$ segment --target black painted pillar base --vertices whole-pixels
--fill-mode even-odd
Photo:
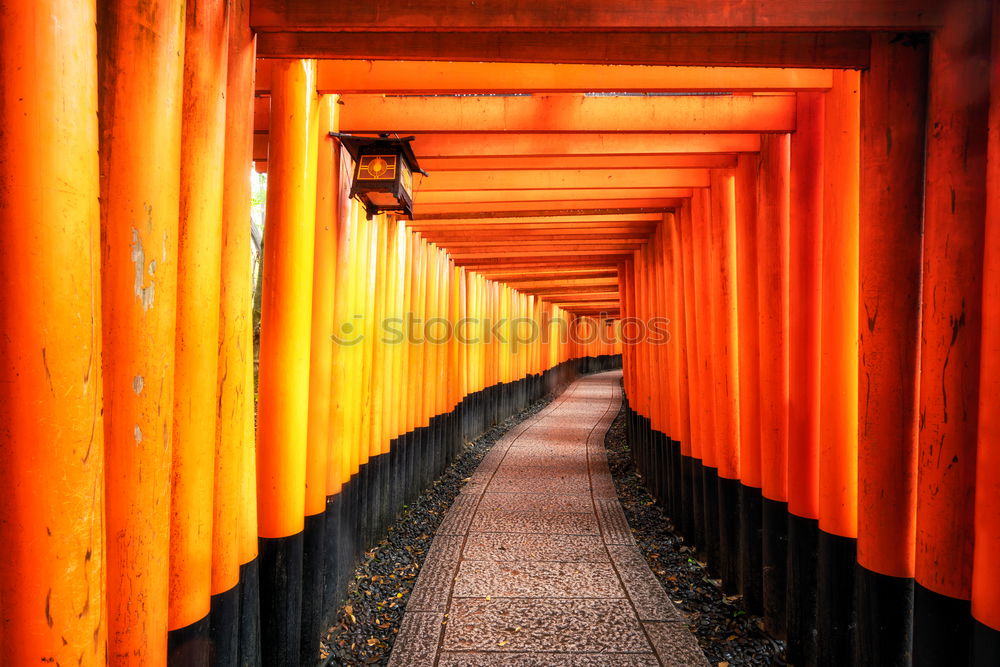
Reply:
[[[296,666],[301,662],[300,643],[301,631],[303,536],[301,532],[294,535],[278,538],[259,538],[261,644],[263,665]]]
[[[258,667],[262,666],[260,613],[259,561],[256,557],[240,567],[238,664],[242,667]]]
[[[706,549],[705,536],[705,524],[704,485],[705,469],[701,459],[692,459],[692,512],[693,524],[690,536],[697,551],[704,554]]]
[[[789,513],[788,523],[787,628],[787,645],[786,652],[789,662],[799,667],[814,667],[817,663],[817,569],[819,532],[818,520],[805,518]]]
[[[208,667],[212,664],[211,659],[210,614],[191,624],[168,632],[168,644],[167,665],[182,667]]]
[[[749,613],[760,616],[763,612],[762,563],[762,498],[760,489],[740,484],[740,512],[739,541],[740,547],[739,572],[740,592]]]
[[[212,595],[209,619],[210,663],[216,667],[235,667],[239,664],[240,612],[241,583],[238,581],[236,585],[226,591]]]
[[[855,569],[855,588],[857,619],[856,664],[867,667],[909,667],[912,662],[912,619],[914,582],[912,578],[891,576],[878,573],[856,564]]]
[[[973,619],[973,650],[974,656],[973,663],[974,667],[994,667],[1000,664],[1000,631]]]
[[[302,573],[302,592],[300,650],[300,664],[304,667],[312,667],[319,659],[319,638],[325,628],[323,623],[325,564],[325,529],[326,517],[324,513],[304,517]]]
[[[681,490],[681,496],[682,510],[677,518],[680,530],[687,540],[692,540],[693,510],[693,459],[689,456],[681,455],[680,460]]]
[[[783,639],[786,635],[786,587],[788,511],[786,503],[762,497],[762,578],[765,628],[773,636]]]
[[[682,470],[681,442],[670,438],[671,474],[671,481],[669,490],[671,506],[671,517],[675,525],[679,527],[684,510],[684,478]]]
[[[740,504],[740,484],[738,480],[725,478],[720,476],[718,480],[720,549],[720,569],[723,591],[730,595],[736,594],[739,589],[740,567],[740,518],[742,514]]]
[[[719,511],[718,480],[718,473],[717,468],[704,466],[703,488],[705,531],[705,550],[708,569],[711,574],[717,577],[721,576],[720,550]]]
[[[817,601],[817,627],[818,665],[833,667],[848,667],[854,664],[856,619],[854,599],[854,579],[857,551],[856,539],[833,535],[820,529],[818,543]]]
[[[943,595],[926,588],[918,582],[914,585],[913,667],[965,667],[971,664],[972,655],[973,625],[970,602]]]
[[[330,627],[334,622],[336,609],[343,595],[346,565],[343,544],[348,541],[343,538],[342,517],[341,511],[346,490],[345,485],[338,494],[327,497],[326,502],[323,549],[324,572],[321,621],[324,629]]]

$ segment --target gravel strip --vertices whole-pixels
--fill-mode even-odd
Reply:
[[[321,658],[325,665],[386,665],[411,592],[431,544],[435,532],[463,486],[495,443],[512,427],[544,408],[555,396],[549,395],[489,430],[467,446],[437,480],[412,503],[404,508],[382,541],[374,548],[365,553],[349,585],[345,604],[338,609],[336,624],[326,632],[321,640]]]
[[[712,579],[704,564],[698,561],[696,552],[676,530],[670,518],[666,516],[647,491],[634,466],[626,436],[625,412],[623,408],[607,433],[605,440],[609,464],[620,501],[637,542],[650,567],[679,610],[688,617],[689,625],[712,667],[784,665],[784,644],[769,637],[762,628],[763,619],[749,614],[743,606],[741,596],[726,596],[721,588],[719,580]]]

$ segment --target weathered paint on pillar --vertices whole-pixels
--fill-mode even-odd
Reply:
[[[977,0],[965,4],[966,11],[953,13],[945,28],[935,34],[931,48],[924,220],[923,290],[921,320],[919,427],[915,572],[918,585],[932,595],[924,597],[919,589],[915,600],[915,663],[926,665],[943,658],[946,645],[966,639],[967,624],[950,628],[957,610],[967,610],[967,605],[949,605],[949,600],[968,601],[971,591],[978,398],[984,226],[986,201],[985,175],[989,92],[989,1]],[[949,620],[945,627],[936,620]]]
[[[259,376],[257,467],[259,533],[260,537],[261,639],[264,664],[296,664],[300,661],[303,531],[304,525],[314,233],[316,199],[315,178],[318,111],[315,93],[315,62],[306,60],[277,61],[272,70],[272,122],[264,247]]]
[[[102,415],[100,239],[95,11],[93,3],[55,0],[39,2],[0,2],[0,189],[0,322],[0,461],[0,540],[4,545],[0,561],[0,663],[7,665],[71,664],[93,667],[106,665],[107,617],[105,596],[104,439]]]
[[[926,113],[928,40],[877,32],[872,35],[871,67],[861,74],[860,308],[859,319],[858,565],[859,655],[869,655],[874,663],[891,664],[909,660],[912,639],[912,602],[915,532],[919,324],[923,207],[923,162]]]
[[[248,663],[259,657],[258,610],[255,566],[257,554],[254,393],[251,288],[250,183],[252,158],[255,39],[249,29],[249,0],[234,0],[230,5],[226,99],[221,264],[218,354],[218,391],[216,421],[211,590],[213,597],[211,628],[217,665],[234,665],[241,658]]]
[[[993,6],[993,35],[990,79],[991,83],[991,98],[990,102],[984,271],[983,276],[983,329],[981,359],[980,404],[977,461],[974,565],[972,583],[972,615],[977,623],[974,647],[975,657],[982,665],[1000,659],[1000,569],[996,555],[1000,550],[1000,463],[1000,416],[994,407],[996,399],[1000,394],[1000,8],[995,0]]]
[[[210,606],[212,563],[212,528],[215,458],[222,229],[222,210],[226,111],[225,98],[228,55],[227,12],[224,0],[186,4],[185,53],[181,150],[181,167],[175,355],[173,453],[171,475],[170,586],[169,630],[189,629],[189,634],[171,636],[171,659],[189,662],[207,661],[207,618]],[[197,622],[202,628],[188,628]]]
[[[173,422],[175,319],[180,168],[184,3],[167,1],[138,6],[130,2],[102,2],[98,14],[100,92],[103,344],[115,354],[104,356],[106,464],[106,506],[109,656],[110,664],[164,665],[167,657],[168,571],[170,527],[170,478]]]

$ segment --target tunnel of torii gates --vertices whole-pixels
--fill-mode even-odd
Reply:
[[[6,665],[311,664],[358,556],[379,537],[401,505],[430,483],[468,439],[583,372],[623,365],[630,440],[639,471],[660,503],[731,593],[739,593],[799,665],[1000,665],[1000,57],[1000,4],[986,0],[808,0],[480,3],[434,1],[182,0],[0,0],[0,663]],[[381,215],[369,220],[347,193],[352,165],[330,132],[409,134],[427,177],[417,177],[413,220]],[[257,394],[251,328],[250,164],[268,173]],[[411,335],[381,335],[405,315]]]

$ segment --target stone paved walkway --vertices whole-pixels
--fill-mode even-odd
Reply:
[[[515,427],[490,451],[455,502],[440,527],[414,589],[389,664],[395,666],[477,667],[486,665],[583,667],[588,666],[708,665],[693,636],[639,553],[616,495],[605,457],[604,435],[620,409],[620,371],[582,377],[542,411]]]

